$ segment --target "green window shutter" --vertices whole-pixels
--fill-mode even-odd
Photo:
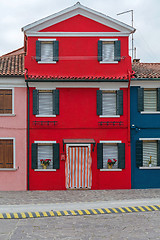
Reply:
[[[117,115],[123,115],[123,90],[118,90],[117,93]]]
[[[37,40],[36,43],[36,61],[41,61],[41,42]]]
[[[38,144],[34,143],[32,143],[32,169],[37,169],[37,154]]]
[[[53,146],[53,169],[59,169],[59,164],[60,160],[59,153],[59,143],[54,143]]]
[[[158,88],[157,91],[157,111],[160,111],[160,88]]]
[[[103,169],[103,143],[97,143],[97,169]]]
[[[53,61],[59,61],[59,41],[53,41]]]
[[[143,141],[139,140],[137,140],[136,143],[136,167],[140,167],[143,166]]]
[[[121,61],[121,41],[117,40],[119,41],[115,41],[114,44],[114,61]]]
[[[123,169],[125,169],[125,143],[118,143],[118,168]]]
[[[157,166],[160,166],[160,140],[158,140],[157,143]]]
[[[38,90],[34,89],[33,92],[33,115],[37,115],[39,112],[39,103]]]
[[[144,111],[144,88],[138,88],[138,110],[139,112]]]
[[[101,90],[97,90],[97,115],[102,115],[102,91]]]
[[[98,43],[98,61],[102,61],[102,41],[99,40]]]
[[[53,90],[53,114],[55,115],[59,115],[59,90],[55,89],[57,90]]]

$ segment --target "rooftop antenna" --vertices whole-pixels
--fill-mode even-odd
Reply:
[[[131,12],[132,22],[132,28],[133,26],[133,10],[127,10],[129,11],[125,11],[117,14],[117,15],[121,15],[126,13]],[[132,49],[131,47],[132,53],[132,61],[133,59],[134,47],[133,40],[134,42],[133,37],[133,32],[132,35]]]

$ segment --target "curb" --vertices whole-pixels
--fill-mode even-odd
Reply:
[[[89,215],[108,214],[126,213],[139,212],[143,212],[160,211],[160,205],[151,205],[149,206],[142,206],[128,207],[110,208],[102,208],[94,209],[78,210],[52,211],[34,212],[30,212],[12,213],[0,213],[0,219],[17,219],[36,218],[47,217],[66,216],[76,216]]]

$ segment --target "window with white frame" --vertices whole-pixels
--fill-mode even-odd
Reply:
[[[45,62],[49,62],[53,61],[53,42],[41,42],[41,61]]]
[[[12,89],[0,89],[0,114],[12,114],[13,109],[12,108]]]
[[[0,139],[0,168],[11,168],[15,167],[13,165],[13,139]]]
[[[120,61],[121,59],[121,41],[120,41],[117,39],[102,39],[98,41],[98,61],[101,63],[116,63]]]
[[[146,112],[150,113],[160,111],[160,90],[158,87],[157,89],[153,88],[152,89],[146,88],[138,88],[138,111],[141,112]]]
[[[107,62],[113,62],[114,60],[114,42],[103,42],[102,45],[102,61]]]
[[[54,39],[40,39],[36,41],[36,61],[39,63],[56,63],[59,59],[59,41],[58,41]]]
[[[44,144],[38,144],[38,150],[37,167],[38,169],[42,169],[44,168],[43,165],[46,162],[47,169],[53,169],[53,146],[52,144],[48,144],[42,145]]]

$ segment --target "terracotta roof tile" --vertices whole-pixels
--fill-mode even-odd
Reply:
[[[160,63],[134,63],[133,62],[132,69],[135,73],[134,74],[134,78],[160,78]]]

